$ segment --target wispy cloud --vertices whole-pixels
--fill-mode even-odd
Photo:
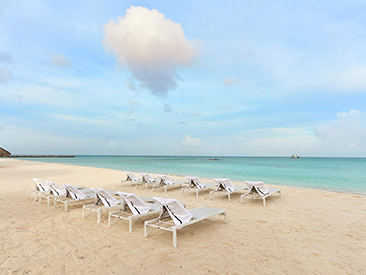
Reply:
[[[11,54],[4,52],[0,52],[0,63],[9,63],[13,61],[13,58]]]
[[[5,84],[11,79],[12,75],[12,73],[10,69],[8,68],[0,68],[0,83]]]
[[[236,82],[237,81],[233,78],[229,77],[230,78],[225,78],[223,82],[224,84],[224,86],[229,87],[235,84]]]
[[[113,52],[116,58],[129,69],[135,79],[141,82],[141,87],[149,89],[154,95],[161,96],[166,96],[169,90],[174,90],[177,86],[177,71],[179,67],[189,67],[197,54],[197,50],[194,43],[186,39],[181,25],[165,18],[164,14],[155,9],[151,10],[143,7],[132,7],[126,11],[125,17],[118,17],[116,21],[112,20],[104,26],[105,34],[103,43],[108,51]]]
[[[51,54],[51,64],[56,67],[64,68],[68,68],[72,66],[71,62],[70,61],[64,54],[60,53],[61,54],[55,55]]]

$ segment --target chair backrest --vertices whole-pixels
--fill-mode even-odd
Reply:
[[[97,188],[91,188],[96,195],[95,198],[95,205],[100,205],[101,202],[105,207],[112,207],[117,205],[121,203],[119,200],[114,197],[109,193],[103,189]]]
[[[36,186],[36,190],[42,192],[49,192],[50,190],[49,185],[43,181],[39,179],[33,178],[33,182],[34,181]]]
[[[193,215],[181,204],[175,199],[170,199],[157,197],[153,197],[153,198],[161,207],[161,211],[159,217],[159,219],[164,218],[162,217],[170,216],[172,219],[175,225],[179,225],[184,224],[188,222],[192,219]]]
[[[155,181],[155,180],[152,176],[147,173],[140,173],[141,176],[143,180],[144,181],[148,183],[151,183]]]
[[[46,182],[49,186],[52,194],[56,196],[58,196],[65,195],[66,193],[66,189],[51,181],[46,180]]]
[[[127,176],[126,181],[132,180],[130,181],[136,182],[140,179],[139,178],[131,172],[124,172]]]
[[[249,189],[249,192],[255,192],[259,194],[261,196],[263,196],[269,193],[269,192],[267,188],[264,183],[265,182],[259,181],[245,181]]]
[[[88,197],[87,195],[73,186],[69,184],[61,183],[65,188],[66,190],[66,197],[71,197],[75,200],[80,200],[85,198]]]
[[[222,189],[223,187],[227,192],[231,193],[236,191],[236,189],[234,185],[233,185],[229,179],[215,178],[214,179],[216,183],[217,181],[218,185],[218,190]]]
[[[157,175],[161,180],[164,184],[168,185],[172,185],[174,184],[174,180],[169,177],[166,175]]]
[[[129,193],[117,191],[117,194],[121,196],[124,200],[124,201],[127,205],[133,214],[134,215],[144,214],[150,211],[151,209],[151,207],[150,207],[138,197],[134,194],[133,193]]]
[[[205,183],[204,185],[198,177],[196,177],[186,176],[186,178],[190,181],[190,185],[194,185],[195,186],[199,189],[201,189],[205,188]]]

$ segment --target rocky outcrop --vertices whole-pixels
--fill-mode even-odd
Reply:
[[[12,154],[11,153],[4,149],[0,147],[0,157],[8,157]]]

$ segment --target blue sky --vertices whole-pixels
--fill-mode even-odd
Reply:
[[[185,155],[288,156],[295,153],[304,156],[366,156],[366,31],[366,3],[362,1],[218,1],[14,1],[0,0],[0,146],[16,154],[74,154]]]

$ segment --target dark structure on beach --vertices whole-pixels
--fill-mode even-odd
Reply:
[[[0,157],[8,157],[12,154],[10,152],[6,150],[1,147],[0,148]]]

